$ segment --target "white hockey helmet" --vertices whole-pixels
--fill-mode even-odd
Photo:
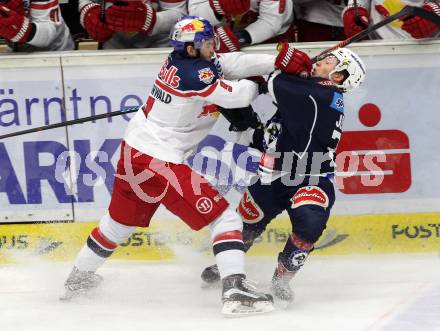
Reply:
[[[337,85],[343,92],[347,92],[353,89],[358,87],[362,84],[365,79],[366,72],[366,68],[364,63],[359,56],[349,49],[347,48],[339,48],[325,55],[332,55],[337,58],[338,62],[334,69],[329,73],[329,77],[336,72],[340,72],[345,71],[348,73],[348,77],[339,85]]]

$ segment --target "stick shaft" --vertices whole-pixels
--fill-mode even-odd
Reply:
[[[322,52],[318,55],[312,58],[312,64],[316,62],[324,55],[338,48],[344,47],[354,42],[361,40],[367,36],[372,32],[392,22],[405,16],[419,16],[424,18],[440,26],[440,18],[437,14],[423,9],[418,7],[406,6],[399,12],[394,14],[375,24],[368,27],[364,30],[342,41],[336,45]]]
[[[322,55],[326,54],[338,48],[344,47],[354,42],[361,40],[366,37],[370,33],[402,17],[413,14],[415,7],[407,6],[397,13],[394,14],[375,24],[370,26],[364,30],[340,42],[336,45],[330,48],[325,50],[313,58],[312,59],[313,64],[318,61]]]
[[[99,17],[101,22],[104,23],[106,22],[106,17],[105,13],[106,7],[106,0],[101,0],[100,3],[100,8]]]
[[[413,10],[413,15],[422,17],[434,23],[439,26],[440,26],[440,16],[433,12],[425,10],[419,7],[414,7]]]
[[[14,132],[4,135],[0,135],[0,140],[3,139],[21,135],[37,132],[39,132],[51,129],[63,127],[71,125],[79,124],[96,120],[106,118],[117,116],[130,113],[136,112],[140,107],[131,107],[126,109],[125,109],[107,113],[82,118],[63,122],[35,128]]]

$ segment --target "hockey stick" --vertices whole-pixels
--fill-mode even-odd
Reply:
[[[100,22],[105,23],[106,21],[106,12],[105,14],[106,6],[106,0],[100,0],[99,4],[100,6],[99,14],[99,18]],[[103,44],[104,43],[100,42],[98,44],[98,50],[102,50],[103,48]]]
[[[413,7],[413,15],[422,17],[440,26],[440,16],[437,14],[433,12],[425,10],[419,7]]]
[[[431,21],[440,26],[440,17],[434,13],[424,10],[418,7],[406,6],[400,11],[394,14],[375,24],[368,27],[364,30],[340,42],[336,45],[330,48],[325,50],[316,56],[312,58],[312,63],[319,61],[324,55],[338,48],[344,47],[354,42],[361,40],[365,37],[370,33],[396,20],[406,16],[419,16]]]
[[[362,21],[359,15],[359,7],[357,1],[358,0],[353,0],[354,11],[355,19],[356,24],[364,28],[367,28],[369,24],[363,21]]]
[[[15,132],[3,135],[0,136],[0,140],[12,137],[26,134],[30,133],[39,132],[51,129],[72,125],[93,121],[99,119],[112,117],[125,114],[132,113],[138,111],[139,107],[130,107],[116,111],[98,115],[86,117],[78,119],[67,121],[45,126]]]
[[[106,17],[105,13],[106,7],[106,0],[101,0],[100,3],[100,5],[99,18],[102,23],[105,23],[106,21]]]

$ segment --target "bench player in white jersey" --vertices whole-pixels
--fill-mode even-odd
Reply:
[[[9,42],[13,51],[49,51],[74,50],[74,43],[71,37],[69,29],[63,20],[59,6],[58,0],[10,0],[8,1],[0,0],[0,36]]]
[[[219,52],[226,52],[239,51],[241,47],[248,45],[253,45],[265,42],[270,42],[274,43],[282,41],[288,42],[293,41],[294,35],[292,23],[293,23],[293,5],[292,0],[281,0],[277,1],[269,0],[188,0],[188,7],[189,14],[203,17],[207,19],[214,25],[219,38],[220,43]]]
[[[174,49],[165,62],[145,103],[128,124],[121,147],[121,152],[108,213],[102,217],[98,227],[92,231],[76,260],[74,268],[66,282],[67,298],[80,292],[95,287],[101,279],[95,272],[120,244],[128,238],[137,226],[147,227],[160,204],[178,216],[190,227],[196,231],[208,225],[211,232],[214,252],[223,283],[223,314],[267,312],[273,310],[272,298],[249,288],[245,280],[244,267],[244,246],[242,236],[242,221],[236,212],[220,194],[202,177],[185,164],[185,160],[207,134],[215,121],[215,117],[207,116],[217,105],[227,108],[246,107],[258,94],[258,85],[250,80],[231,81],[224,78],[233,79],[271,73],[276,59],[281,63],[278,67],[289,69],[291,55],[284,54],[277,57],[269,55],[248,55],[241,53],[228,53],[216,58],[214,50],[215,45],[213,28],[207,20],[187,15],[175,24],[170,37]]]
[[[358,18],[355,17],[355,10],[353,0],[349,0],[348,5],[342,14],[346,35],[349,37],[363,30],[370,24],[374,24],[393,14],[398,12],[408,5],[420,7],[425,10],[432,12],[440,16],[440,1],[436,0],[358,0]],[[439,36],[439,26],[432,22],[421,17],[415,16],[411,16],[393,22],[377,30],[371,34],[374,39],[418,39]]]
[[[153,1],[147,0],[117,1],[111,0],[105,1],[105,12],[101,12],[101,1],[95,0],[79,0],[80,19],[82,25],[93,39],[103,43],[103,49],[143,48],[150,47],[164,47],[168,46],[168,40],[170,30],[179,18],[186,14],[186,0],[159,0]]]

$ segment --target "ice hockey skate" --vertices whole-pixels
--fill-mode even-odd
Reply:
[[[202,284],[202,288],[216,288],[221,286],[220,279],[221,281],[220,274],[218,268],[219,267],[215,264],[210,266],[209,266],[204,269],[201,274],[201,278],[203,282]]]
[[[222,297],[223,306],[222,310],[222,314],[229,317],[265,313],[270,312],[274,310],[272,295],[254,291],[257,289],[246,280],[244,274],[235,274],[225,277],[222,281],[223,288]]]
[[[76,267],[74,267],[64,285],[66,290],[65,294],[59,300],[66,301],[71,300],[72,298],[83,295],[96,288],[99,286],[103,279],[103,277],[94,273],[90,271],[81,271]]]

